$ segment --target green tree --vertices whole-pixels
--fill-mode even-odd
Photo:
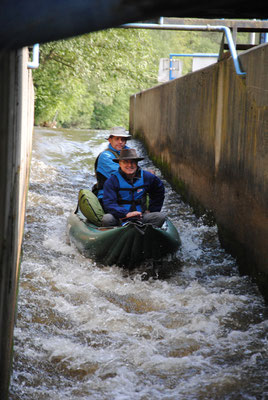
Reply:
[[[43,44],[40,49],[40,67],[34,71],[34,81],[36,97],[35,110],[35,123],[40,124],[57,122],[58,126],[68,127],[97,128],[107,129],[113,126],[122,125],[128,128],[129,100],[130,95],[151,87],[157,84],[158,68],[160,58],[168,58],[170,53],[217,52],[222,35],[218,34],[178,31],[157,31],[126,29],[108,29],[110,30],[96,32],[66,40]],[[191,71],[191,61],[184,58],[184,73]]]
[[[127,127],[127,106],[129,95],[135,92],[149,87],[156,83],[155,67],[152,63],[152,50],[150,36],[147,32],[116,29],[105,31],[97,32],[68,40],[48,43],[41,46],[40,55],[40,67],[34,72],[34,80],[36,96],[35,119],[36,124],[55,120],[63,126],[100,127],[111,127],[116,121],[120,121]],[[99,110],[105,111],[102,118]]]

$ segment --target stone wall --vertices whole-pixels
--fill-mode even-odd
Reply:
[[[241,54],[239,58],[242,70],[246,72],[246,77],[238,76],[235,72],[232,59],[228,58],[206,68],[132,96],[130,102],[130,131],[133,135],[142,139],[146,144],[150,155],[161,168],[173,185],[196,210],[205,209],[216,218],[222,243],[238,260],[242,272],[254,275],[263,293],[268,294],[268,203],[267,182],[268,160],[267,156],[268,140],[268,45],[264,44]]]

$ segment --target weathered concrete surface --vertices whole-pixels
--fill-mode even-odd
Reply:
[[[16,303],[18,284],[21,247],[23,232],[27,190],[28,190],[30,157],[31,153],[34,106],[34,95],[31,71],[27,69],[28,57],[28,48],[23,50],[4,52],[0,53],[0,107],[1,111],[0,130],[1,139],[0,148],[0,185],[1,189],[0,198],[0,396],[3,400],[8,398],[8,392],[9,378],[12,365],[12,352],[13,332],[16,316]]]
[[[268,203],[267,181],[268,161],[267,155],[268,143],[268,44],[247,51],[240,56],[242,68],[247,76],[243,78],[235,73],[232,60],[228,58],[204,69],[132,96],[130,103],[130,132],[144,140],[152,157],[163,169],[177,189],[184,195],[185,199],[195,206],[202,206],[213,213],[218,223],[221,242],[237,257],[242,271],[254,275],[257,279],[260,288],[268,299]]]

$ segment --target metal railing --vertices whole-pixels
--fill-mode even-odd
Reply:
[[[30,69],[35,69],[39,67],[39,44],[35,44],[33,47],[32,56],[32,61],[27,63],[29,64],[26,66]]]
[[[125,24],[120,26],[121,28],[142,29],[161,29],[165,30],[200,31],[204,31],[223,32],[227,40],[229,48],[233,61],[236,73],[239,75],[244,76],[247,74],[242,71],[239,62],[238,57],[230,28],[223,26],[217,25],[219,26],[207,25],[188,25],[166,24],[162,23],[163,19],[161,18],[159,24],[151,23],[133,23]]]
[[[169,80],[171,80],[176,79],[172,76],[172,72],[173,68],[172,65],[174,56],[175,57],[200,57],[207,58],[205,57],[212,58],[218,58],[219,56],[219,54],[213,53],[178,53],[171,53],[169,56]]]

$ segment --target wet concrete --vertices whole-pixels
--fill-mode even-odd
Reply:
[[[268,218],[267,173],[268,77],[267,73],[268,59],[268,45],[265,44],[243,53],[240,58],[242,68],[246,73],[245,77],[238,76],[235,72],[232,59],[228,58],[204,69],[132,96],[130,106],[130,132],[145,142],[150,155],[165,172],[176,189],[197,209],[207,210],[217,221],[222,242],[229,251],[237,257],[242,272],[249,273],[255,277],[264,295],[268,292]]]
[[[3,52],[0,55],[0,108],[3,117],[0,121],[1,144],[0,149],[0,185],[1,189],[0,202],[0,386],[1,400],[8,398],[8,388],[12,359],[13,332],[16,316],[16,305],[18,286],[20,259],[29,176],[30,161],[32,141],[34,95],[31,73],[27,68],[28,58],[28,49],[24,48],[20,50]]]

